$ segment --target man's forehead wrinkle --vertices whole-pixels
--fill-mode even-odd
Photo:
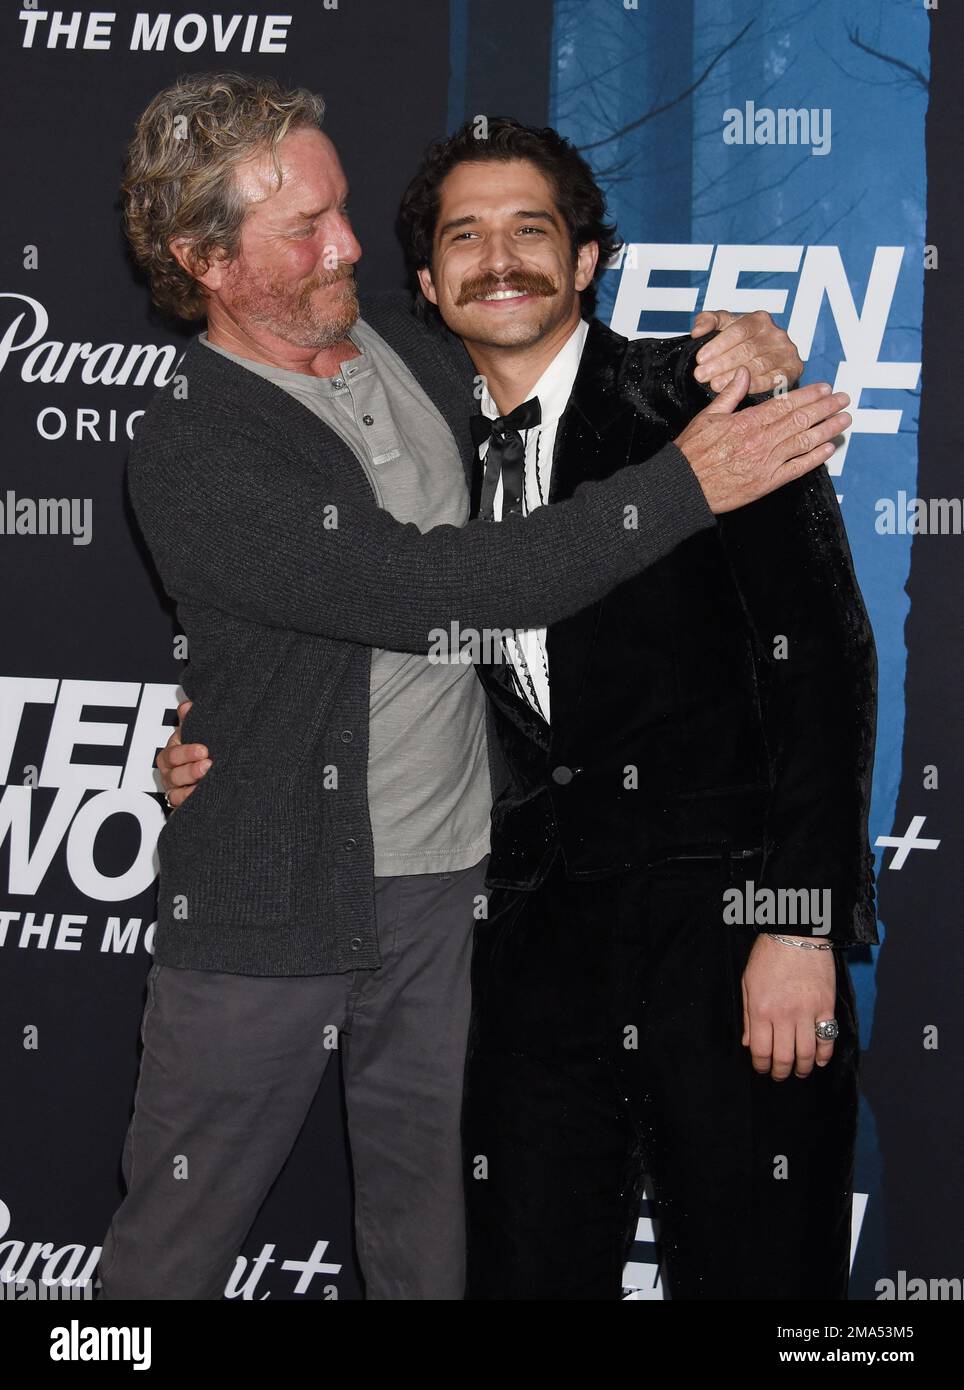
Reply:
[[[267,202],[279,193],[286,182],[284,165],[282,162],[282,185],[278,184],[273,166],[268,155],[258,154],[242,162],[236,169],[236,187],[251,208]]]
[[[284,168],[282,185],[277,185],[272,176],[261,177],[253,172],[249,181],[239,180],[239,187],[251,209],[271,204],[266,210],[266,215],[276,221],[309,220],[319,215],[338,200],[330,185],[326,187],[312,185],[304,176]],[[342,196],[347,196],[347,188]]]
[[[535,205],[519,206],[518,197],[513,197],[512,202],[496,206],[483,204],[462,202],[448,209],[443,209],[441,216],[445,222],[472,220],[477,221],[486,216],[504,216],[521,218],[530,217],[540,217],[555,220],[556,214],[551,207]]]
[[[299,208],[292,210],[291,215],[304,220],[314,219],[337,204],[347,200],[350,193],[346,185],[340,193],[337,186],[330,193],[319,190],[315,193],[305,197],[304,201],[311,204],[310,208]]]
[[[237,164],[234,184],[246,203],[245,219],[254,233],[272,235],[294,226],[300,226],[325,212],[348,196],[348,181],[331,146],[332,160],[326,160],[316,148],[307,152],[297,137],[305,132],[292,132],[275,150],[277,166],[270,150],[261,148]],[[286,143],[294,137],[294,145]]]

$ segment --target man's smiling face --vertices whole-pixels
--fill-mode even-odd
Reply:
[[[596,243],[586,243],[574,259],[569,231],[558,208],[552,184],[534,164],[521,160],[459,163],[446,177],[439,188],[439,210],[433,241],[432,264],[418,272],[425,298],[437,306],[447,326],[469,345],[475,343],[489,347],[529,347],[570,321],[574,327],[579,317],[579,292],[590,283],[597,256]]]

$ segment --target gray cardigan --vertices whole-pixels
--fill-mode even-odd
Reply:
[[[373,899],[373,852],[367,798],[370,647],[426,653],[432,629],[542,627],[573,614],[715,521],[686,458],[670,444],[644,464],[578,487],[572,499],[502,523],[436,527],[424,534],[382,511],[353,452],[306,407],[274,384],[192,341],[173,380],[155,396],[137,428],[127,476],[134,510],[190,648],[181,684],[194,704],[183,726],[183,742],[202,741],[210,748],[214,766],[160,832],[156,962],[184,967],[270,975],[340,972],[379,965]],[[419,324],[400,295],[365,301],[362,315],[400,355],[456,434],[469,480],[473,457],[467,419],[476,410],[469,358],[446,334]],[[503,767],[490,737],[493,795],[501,789]],[[627,507],[635,507],[638,526],[625,525]]]

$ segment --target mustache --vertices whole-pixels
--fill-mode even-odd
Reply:
[[[464,281],[455,302],[458,307],[478,298],[502,290],[511,290],[548,297],[557,293],[558,287],[551,277],[540,271],[533,270],[516,272],[504,277],[489,273],[472,277]]]
[[[317,289],[326,288],[342,280],[354,282],[354,270],[351,264],[339,264],[334,270],[313,275],[299,290],[299,299],[302,303],[306,303],[310,297]]]

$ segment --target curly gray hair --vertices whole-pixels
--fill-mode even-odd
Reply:
[[[247,207],[233,177],[236,166],[261,151],[270,152],[279,185],[282,180],[276,145],[295,128],[321,126],[326,106],[321,96],[302,88],[284,88],[272,77],[251,76],[229,71],[186,75],[155,96],[140,117],[127,152],[122,190],[124,227],[137,264],[148,276],[152,298],[159,309],[180,319],[195,320],[205,315],[205,297],[199,282],[180,265],[169,247],[173,238],[185,238],[191,266],[203,275],[216,249],[235,256]]]

